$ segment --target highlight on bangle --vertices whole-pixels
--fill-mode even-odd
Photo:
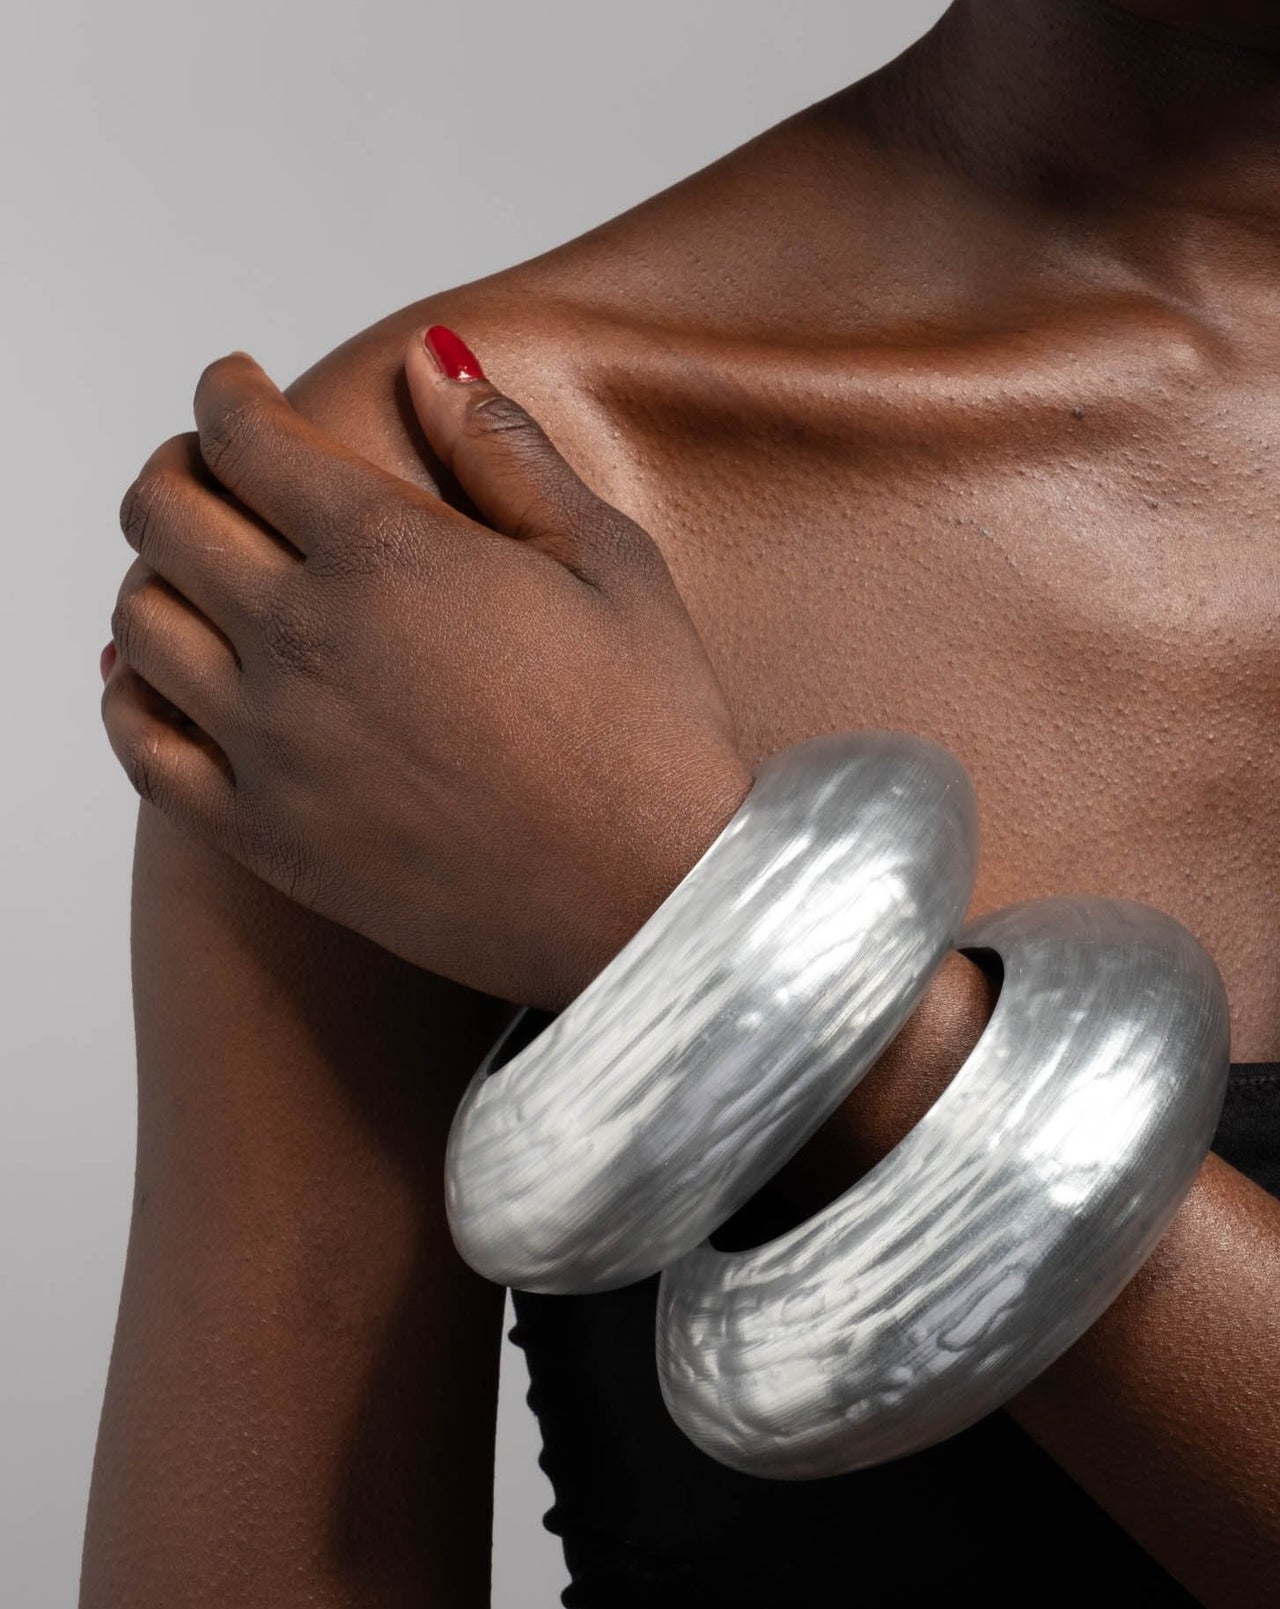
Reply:
[[[1117,1296],[1162,1236],[1207,1154],[1224,1095],[1229,1057],[1227,997],[1213,960],[1170,916],[1136,901],[1081,894],[1026,900],[965,922],[977,868],[977,805],[969,775],[946,748],[912,733],[869,730],[816,736],[767,758],[739,812],[647,923],[560,1016],[505,1061],[525,1013],[517,1014],[476,1071],[453,1121],[444,1171],[448,1217],[459,1252],[483,1276],[526,1292],[603,1293],[660,1272],[655,1348],[664,1401],[678,1426],[713,1459],[758,1476],[805,1480],[899,1458],[951,1436],[1006,1402],[1072,1344]],[[950,949],[997,956],[1003,970],[995,1010],[976,1047],[930,1110],[897,1147],[829,1206],[787,1233],[746,1251],[721,1252],[707,1238],[807,1141],[890,1044]]]

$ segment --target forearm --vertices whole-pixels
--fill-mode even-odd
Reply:
[[[1212,1154],[1155,1252],[1115,1302],[1070,1351],[1010,1405],[1015,1419],[1131,1534],[1210,1609],[1258,1609],[1275,1603],[1280,1570],[1280,1203]]]
[[[355,1605],[487,1603],[492,1444],[502,1293],[466,1271],[449,1242],[441,1188],[444,1137],[462,1085],[506,1013],[479,997],[433,979],[290,903],[224,859],[188,841],[144,805],[135,860],[133,948],[140,1090],[137,1185],[128,1264],[98,1448],[85,1547],[83,1609]]]
[[[1274,1603],[1280,1571],[1280,1203],[1212,1154],[1154,1254],[1111,1307],[1062,1358],[1007,1406],[1014,1419],[1137,1541],[1211,1609],[1246,1609]],[[913,1018],[866,1080],[784,1174],[791,1221],[823,1204],[882,1156],[929,1107],[976,1043],[995,1000],[974,964],[953,953]]]

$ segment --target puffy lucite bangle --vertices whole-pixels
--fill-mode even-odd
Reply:
[[[661,1269],[656,1349],[664,1399],[677,1424],[712,1457],[753,1474],[794,1479],[835,1474],[907,1454],[955,1433],[1007,1400],[1075,1340],[1132,1277],[1176,1211],[1207,1151],[1223,1097],[1229,1055],[1226,996],[1211,958],[1173,918],[1133,901],[1079,895],[1022,902],[963,924],[976,866],[976,808],[964,770],[944,749],[906,733],[862,732],[813,738],[765,761],[740,812],[649,922],[549,1028],[490,1077],[510,1030],[478,1070],[454,1120],[446,1165],[446,1200],[458,1249],[482,1273],[523,1290],[607,1290]],[[818,1127],[897,1032],[951,945],[999,956],[1003,971],[997,1006],[977,1046],[939,1100],[901,1144],[837,1201],[791,1232],[749,1252],[721,1253],[706,1240]]]
[[[756,769],[754,785],[733,819],[639,932],[543,1032],[490,1079],[487,1059],[466,1091],[451,1129],[446,1162],[446,1199],[453,1237],[469,1264],[495,1281],[533,1292],[590,1292],[625,1285],[666,1267],[732,1214],[822,1124],[907,1019],[963,923],[976,869],[976,803],[965,771],[943,747],[908,734],[871,732],[815,738],[773,756]]]
[[[1222,986],[1208,956],[1184,928],[1152,908],[1124,900],[1061,897],[1012,905],[974,921],[961,936],[962,951],[994,950],[1004,964],[1000,995],[980,1042],[931,1109],[895,1149],[830,1207],[765,1246],[732,1255],[701,1246],[662,1274],[657,1324],[659,1373],[668,1409],[690,1438],[720,1461],[754,1473],[790,1479],[831,1475],[905,1455],[957,1432],[1004,1403],[1074,1342],[1115,1297],[1155,1245],[1205,1159],[1223,1098],[1229,1053]]]

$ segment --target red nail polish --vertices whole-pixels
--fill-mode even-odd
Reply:
[[[437,325],[429,328],[424,334],[424,347],[447,378],[457,381],[474,381],[486,378],[478,360],[465,343],[457,334],[447,327]]]
[[[108,679],[116,661],[117,653],[114,641],[110,641],[103,649],[100,658],[100,672],[104,682]]]

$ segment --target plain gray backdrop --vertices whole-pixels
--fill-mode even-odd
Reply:
[[[7,10],[0,66],[3,238],[5,524],[3,590],[3,1108],[0,1112],[0,1598],[14,1609],[66,1609],[75,1602],[83,1513],[127,1235],[134,1148],[134,1076],[128,945],[129,874],[137,804],[99,726],[98,659],[119,582],[132,557],[114,522],[120,495],[154,445],[190,424],[189,395],[203,364],[229,348],[248,348],[282,384],[340,341],[403,303],[533,255],[615,214],[894,55],[943,11],[942,0],[632,0],[499,0],[409,5],[397,0],[225,0],[215,6],[141,0],[43,0]],[[539,1526],[551,1495],[539,1468],[520,1355],[507,1346],[500,1417],[493,1601],[501,1609],[552,1607],[565,1578],[558,1542]]]

